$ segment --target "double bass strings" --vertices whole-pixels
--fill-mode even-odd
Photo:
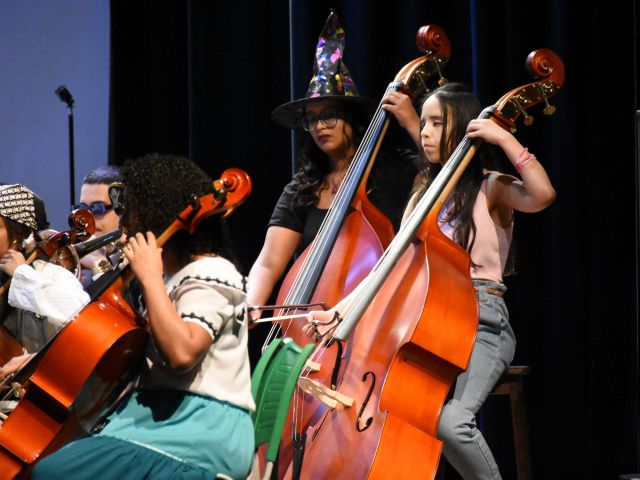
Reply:
[[[319,274],[312,278],[307,272],[320,272],[322,265],[326,260],[337,236],[337,232],[343,224],[339,220],[344,219],[366,167],[369,163],[375,146],[380,137],[380,133],[388,120],[386,111],[382,109],[382,102],[380,102],[360,144],[357,149],[353,160],[349,165],[343,181],[324,218],[316,236],[309,246],[309,254],[304,260],[294,279],[292,288],[286,296],[284,304],[298,303],[299,298],[309,297],[319,278]],[[273,325],[263,345],[263,351],[281,333],[283,337],[287,335],[291,322],[284,327],[279,323]],[[390,84],[386,90],[385,95],[394,88],[394,84]]]

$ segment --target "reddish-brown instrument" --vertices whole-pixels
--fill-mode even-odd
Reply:
[[[350,292],[371,270],[394,235],[393,227],[389,219],[372,204],[367,195],[366,186],[370,171],[389,124],[388,115],[380,103],[336,196],[314,241],[296,261],[285,277],[277,298],[278,305],[300,305],[321,301],[327,305],[333,305]],[[417,45],[425,54],[404,66],[386,91],[401,91],[413,98],[428,91],[427,83],[435,76],[442,82],[440,72],[450,57],[450,44],[445,32],[435,25],[421,27],[417,35]],[[286,425],[296,424],[295,429],[304,430],[313,419],[321,415],[322,406],[309,396],[300,396],[292,405]],[[292,457],[292,431],[286,427],[282,437],[278,463],[282,474]],[[308,339],[302,331],[303,320],[291,320],[283,329],[283,335],[291,338],[301,345],[308,343]],[[322,368],[312,377],[322,382],[328,381],[332,373],[330,368]],[[293,406],[300,407],[294,420]],[[277,315],[290,314],[293,310],[281,311]],[[348,357],[348,345],[343,355]]]
[[[121,296],[130,276],[128,267],[123,267],[103,275],[98,281],[105,278],[103,292],[60,331],[42,358],[34,373],[24,385],[26,391],[16,407],[0,427],[0,479],[27,478],[35,462],[42,456],[59,448],[64,444],[87,433],[113,404],[121,390],[135,374],[143,356],[147,335],[143,321]],[[192,233],[207,216],[224,212],[228,214],[246,199],[251,191],[251,181],[246,173],[238,169],[228,169],[214,184],[214,193],[193,200],[156,241],[160,247],[177,231],[183,229]]]
[[[23,353],[23,346],[16,340],[14,336],[9,333],[4,327],[0,327],[0,365],[4,365],[11,359]]]
[[[477,142],[464,138],[415,208],[359,291],[334,335],[334,341],[344,341],[354,332],[351,354],[338,391],[354,402],[352,406],[346,401],[326,413],[322,420],[308,430],[306,450],[300,476],[304,479],[334,478],[341,479],[434,478],[441,452],[441,442],[436,437],[439,414],[450,387],[467,365],[474,343],[477,326],[477,304],[469,273],[469,255],[440,231],[437,218],[443,204],[477,149]],[[542,80],[516,89],[503,96],[495,106],[485,109],[479,118],[491,118],[505,128],[514,126],[515,119],[528,108],[555,94],[564,81],[564,68],[559,58],[550,50],[538,50],[528,57],[528,67]]]
[[[34,250],[27,254],[26,263],[30,264],[38,258],[48,261],[52,259],[66,268],[74,266],[68,262],[72,258],[69,252],[68,245],[81,241],[91,236],[95,230],[95,222],[90,210],[78,209],[70,213],[69,220],[70,230],[53,233],[50,237],[38,244]],[[4,328],[0,325],[0,366],[6,364],[10,359],[23,353],[23,347],[19,341]],[[9,277],[0,287],[0,299],[9,288],[11,280]]]

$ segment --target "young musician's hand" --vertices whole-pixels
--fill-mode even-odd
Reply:
[[[4,379],[4,378],[20,369],[32,356],[34,354],[27,354],[29,353],[14,357],[11,359],[4,365],[0,369],[0,380]]]
[[[162,249],[156,245],[156,238],[152,232],[147,232],[146,237],[142,233],[138,233],[133,237],[130,238],[123,251],[130,263],[132,271],[143,284],[150,280],[162,280],[163,272]]]
[[[107,257],[106,246],[99,249],[89,253],[83,256],[80,260],[82,267],[90,270],[93,272],[98,266],[102,261],[109,261]]]
[[[389,92],[383,99],[383,103],[382,108],[387,111],[393,114],[400,125],[406,130],[417,145],[420,146],[420,119],[416,110],[413,105],[411,98],[406,94],[399,92]]]
[[[500,146],[505,140],[512,136],[510,132],[502,128],[493,121],[488,119],[474,119],[468,124],[466,137],[471,138],[479,138],[488,143]]]
[[[0,258],[0,269],[8,275],[12,277],[17,267],[27,263],[22,253],[16,250],[10,249]]]
[[[305,315],[306,319],[308,323],[302,327],[303,332],[311,339],[317,342],[321,340],[326,333],[334,328],[337,324],[340,317],[338,311],[334,308],[326,311],[320,310],[312,311]]]

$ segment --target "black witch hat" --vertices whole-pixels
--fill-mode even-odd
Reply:
[[[359,96],[358,91],[347,67],[342,60],[345,43],[345,33],[336,13],[332,10],[318,39],[312,78],[304,98],[286,103],[274,109],[271,116],[274,121],[288,128],[300,128],[305,106],[318,101],[335,100],[342,102],[346,109],[353,109],[370,117],[378,103],[371,99]]]

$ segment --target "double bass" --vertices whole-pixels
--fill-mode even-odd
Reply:
[[[294,306],[276,310],[276,316],[290,315],[297,310],[297,306],[317,303],[321,300],[327,307],[333,305],[351,291],[371,270],[395,234],[390,220],[371,203],[366,192],[367,181],[375,159],[390,122],[389,116],[380,103],[348,169],[347,173],[314,240],[296,260],[284,279],[277,297],[277,305]],[[423,55],[404,66],[389,85],[385,93],[400,91],[413,98],[428,92],[433,85],[430,79],[437,78],[440,85],[444,82],[441,72],[450,58],[451,48],[447,34],[438,25],[427,25],[420,28],[416,36],[416,44]],[[301,396],[296,393],[286,425],[294,425],[294,439],[290,429],[285,429],[282,436],[278,463],[281,468],[286,468],[293,455],[292,443],[299,442],[299,436],[295,433],[303,430],[320,415],[322,406],[309,396]],[[304,322],[292,319],[282,325],[282,336],[291,338],[300,345],[309,341],[302,331]],[[333,373],[330,368],[322,368],[323,362],[319,362],[320,370],[312,376],[320,382],[328,381]],[[265,343],[267,345],[281,326],[275,323]],[[333,355],[348,356],[348,347],[344,351],[340,349]]]
[[[435,478],[443,443],[437,438],[439,414],[452,384],[467,365],[474,345],[478,319],[478,307],[469,272],[470,262],[468,254],[439,230],[438,215],[444,203],[478,148],[478,142],[465,138],[458,146],[408,217],[402,227],[345,312],[328,343],[344,342],[353,337],[352,351],[340,384],[335,388],[309,381],[304,372],[298,383],[309,391],[333,401],[323,418],[307,431],[308,442],[300,473],[302,479],[335,478],[358,479],[415,478]],[[491,107],[485,109],[478,118],[491,119],[504,128],[514,129],[516,119],[534,105],[545,103],[545,114],[553,113],[547,99],[555,94],[564,82],[564,68],[560,59],[549,49],[533,51],[527,59],[528,70],[541,80],[513,89]],[[320,345],[314,355],[320,355],[326,346]]]
[[[19,387],[25,390],[17,405],[0,426],[0,480],[28,478],[32,468],[39,458],[56,450],[66,443],[87,434],[114,405],[123,389],[134,377],[143,358],[147,335],[145,322],[125,301],[122,294],[132,275],[125,259],[112,271],[106,273],[96,280],[91,302],[63,327],[52,340],[33,373]],[[204,219],[214,214],[229,213],[245,200],[251,191],[251,179],[240,169],[227,169],[214,184],[214,192],[201,197],[194,197],[176,219],[157,239],[158,246],[164,245],[174,233],[182,229],[193,232]]]

